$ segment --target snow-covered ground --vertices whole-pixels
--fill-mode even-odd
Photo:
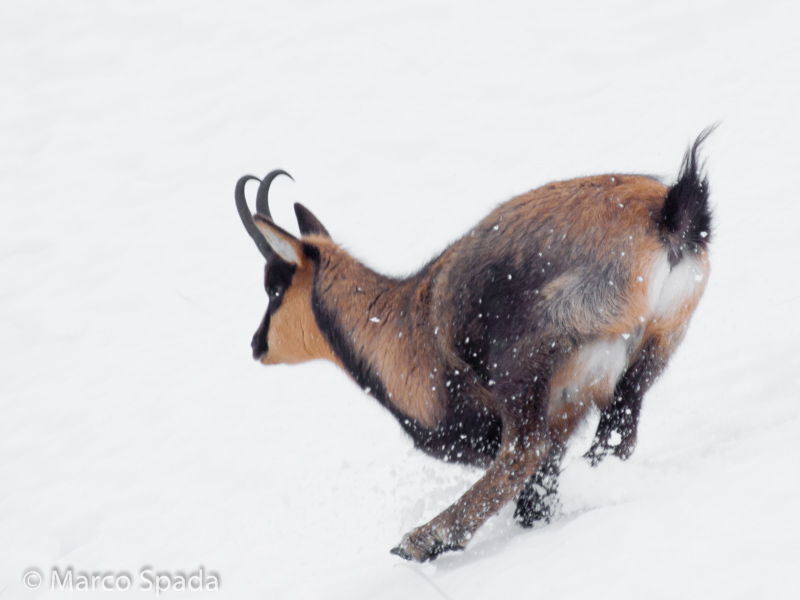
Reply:
[[[64,591],[48,591],[53,567],[78,573],[128,573],[138,591],[140,570],[216,573],[224,598],[797,598],[800,588],[800,388],[797,170],[800,96],[800,15],[795,2],[663,2],[330,2],[48,1],[3,3],[0,19],[0,598],[63,597]],[[239,175],[285,168],[297,181],[275,180],[272,205],[277,221],[295,232],[291,203],[301,200],[319,216],[337,240],[373,267],[395,275],[414,270],[504,199],[555,179],[613,171],[675,176],[685,147],[701,129],[719,119],[723,123],[705,147],[717,216],[710,284],[681,350],[645,403],[637,451],[626,464],[611,458],[593,470],[580,457],[592,433],[587,426],[564,465],[561,514],[548,526],[522,531],[507,507],[481,530],[467,550],[420,567],[388,554],[406,530],[436,515],[479,478],[479,471],[438,463],[418,453],[388,413],[327,363],[265,369],[251,360],[249,342],[266,306],[261,259],[235,213],[232,190]],[[35,567],[45,580],[37,591],[26,590],[22,576]]]

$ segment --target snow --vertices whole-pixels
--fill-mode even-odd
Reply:
[[[800,385],[798,252],[796,185],[800,47],[794,3],[774,1],[752,6],[711,0],[691,2],[358,2],[43,2],[6,3],[0,23],[0,408],[0,597],[63,597],[47,585],[52,568],[132,575],[134,591],[86,593],[137,597],[140,570],[188,575],[201,568],[220,577],[218,592],[165,592],[164,597],[287,598],[638,598],[795,598],[800,564],[800,468]],[[710,279],[686,340],[644,405],[637,451],[625,464],[611,457],[593,470],[581,457],[592,437],[588,422],[565,459],[559,516],[549,525],[522,531],[508,506],[477,533],[467,550],[424,565],[407,563],[388,553],[405,532],[449,506],[481,473],[439,463],[416,452],[393,418],[330,364],[265,367],[251,361],[249,343],[266,307],[261,257],[242,227],[232,197],[238,177],[284,167],[296,179],[276,178],[270,195],[277,223],[296,233],[292,203],[302,201],[348,250],[389,275],[410,272],[465,232],[500,202],[548,181],[604,172],[645,172],[673,179],[685,148],[706,125],[723,122],[704,147],[715,210]],[[23,588],[23,575],[37,567],[46,583],[35,592]]]

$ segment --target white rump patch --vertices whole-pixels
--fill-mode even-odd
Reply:
[[[701,285],[704,279],[704,275],[702,267],[694,258],[685,256],[678,265],[671,269],[667,257],[667,253],[663,253],[654,265],[650,276],[648,293],[649,307],[652,314],[662,316],[670,314],[680,309],[696,292],[697,286]]]

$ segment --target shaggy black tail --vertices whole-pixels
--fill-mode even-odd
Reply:
[[[698,248],[706,248],[711,238],[711,224],[712,216],[708,201],[709,197],[708,180],[698,159],[698,151],[701,145],[716,128],[717,123],[702,132],[685,154],[677,183],[670,188],[661,212],[661,221],[660,226],[664,242],[668,249],[670,262],[673,266],[680,261],[685,251],[696,252]]]

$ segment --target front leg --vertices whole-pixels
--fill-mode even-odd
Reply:
[[[518,494],[526,482],[536,471],[548,452],[549,442],[545,427],[537,428],[532,432],[524,433],[513,426],[505,426],[500,452],[487,471],[459,500],[426,524],[407,533],[399,545],[390,551],[408,560],[423,562],[434,558],[440,553],[450,550],[463,550],[474,533],[484,522]]]

